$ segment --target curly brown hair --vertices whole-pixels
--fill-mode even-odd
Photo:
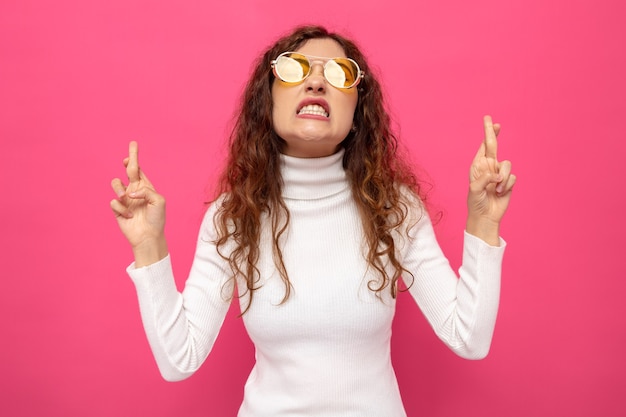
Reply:
[[[357,62],[366,75],[358,86],[358,101],[354,116],[354,128],[340,145],[345,149],[343,163],[361,219],[368,250],[367,263],[380,274],[380,279],[368,282],[369,289],[379,293],[388,286],[393,297],[397,296],[398,280],[405,270],[397,257],[393,234],[407,217],[406,192],[419,195],[419,184],[408,164],[398,155],[398,141],[391,128],[390,118],[385,108],[381,86],[372,73],[366,59],[353,41],[319,26],[302,26],[277,41],[259,57],[242,96],[239,111],[229,141],[230,150],[228,160],[219,182],[220,201],[215,222],[218,231],[217,248],[221,256],[228,260],[234,276],[244,277],[251,298],[243,315],[249,307],[260,277],[257,267],[262,214],[267,215],[271,224],[273,240],[273,261],[285,285],[284,302],[289,298],[291,287],[279,244],[280,237],[287,229],[289,222],[289,212],[282,197],[282,180],[280,168],[280,153],[284,143],[273,130],[271,86],[274,80],[271,63],[281,52],[296,50],[310,39],[328,38],[337,42],[348,56]],[[385,267],[387,261],[395,272],[390,277]]]

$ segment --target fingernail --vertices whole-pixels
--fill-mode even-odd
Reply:
[[[118,197],[118,198],[122,198],[125,194],[126,193],[122,190],[118,190],[116,193]]]

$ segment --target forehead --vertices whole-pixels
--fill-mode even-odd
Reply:
[[[345,52],[341,46],[335,40],[328,38],[323,38],[319,39],[311,39],[307,41],[299,48],[294,52],[299,52],[305,55],[333,58],[336,57],[346,57]]]

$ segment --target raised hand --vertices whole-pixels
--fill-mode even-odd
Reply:
[[[165,216],[165,199],[155,191],[153,186],[139,166],[138,159],[138,145],[135,141],[129,143],[129,156],[123,161],[128,179],[127,187],[118,177],[112,180],[111,185],[117,196],[110,204],[122,232],[129,242],[135,255],[136,266],[143,266],[158,261],[167,255],[167,247],[164,236]]]
[[[484,116],[484,127],[485,137],[472,163],[470,171],[470,187],[468,197],[468,232],[476,235],[495,245],[500,222],[506,211],[510,201],[512,188],[517,178],[511,172],[511,163],[507,161],[497,161],[497,137],[500,131],[500,124],[494,124],[490,116]]]

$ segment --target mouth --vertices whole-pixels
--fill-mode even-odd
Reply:
[[[327,117],[329,117],[329,114],[322,106],[318,105],[307,105],[300,109],[300,111],[296,114],[301,115],[306,114],[322,116]]]
[[[327,104],[323,102],[317,101],[306,101],[301,103],[297,111],[297,115],[310,115],[323,117],[328,118],[329,116],[329,110]]]

